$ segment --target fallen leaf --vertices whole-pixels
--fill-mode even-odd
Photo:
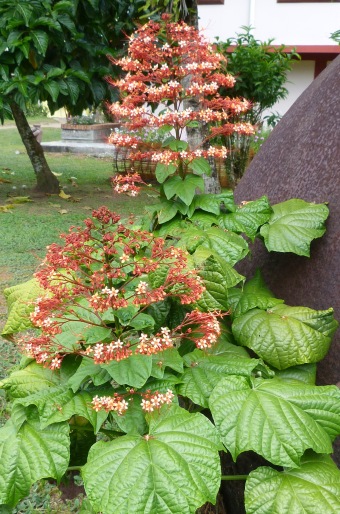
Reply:
[[[64,209],[62,209],[58,211],[59,213],[63,215],[63,214],[67,214],[68,212],[68,210]]]
[[[52,172],[54,176],[58,177],[63,175],[63,173],[60,173]]]
[[[11,202],[14,204],[18,204],[30,202],[32,202],[34,201],[29,198],[31,197],[25,196],[13,196],[15,197],[11,197],[7,200],[5,201],[10,202]]]
[[[76,203],[81,201],[83,199],[79,197],[75,197],[71,196],[70,197],[68,200],[69,202],[73,202]]]
[[[87,206],[83,207],[84,210],[88,210],[92,211],[93,210],[92,207]]]
[[[62,190],[61,190],[59,194],[59,198],[60,197],[67,200],[68,199],[72,196],[67,194]]]
[[[8,213],[13,212],[10,210],[16,206],[14,205],[10,204],[8,205],[4,205],[0,206],[0,212],[3,212]]]
[[[0,183],[12,183],[12,181],[7,179],[0,178]]]
[[[60,204],[52,203],[53,202],[48,202],[48,203],[51,207],[60,208],[61,206]]]

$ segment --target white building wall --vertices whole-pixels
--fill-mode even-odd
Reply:
[[[253,26],[252,32],[256,38],[262,41],[274,39],[273,44],[290,46],[303,45],[337,45],[330,38],[330,34],[340,28],[340,3],[279,3],[275,0],[225,0],[224,5],[199,5],[199,23],[207,38],[213,41],[217,36],[223,41],[230,37],[234,37],[238,33],[242,32],[241,26]],[[274,105],[270,112],[276,112],[283,115],[314,79],[314,62],[310,61],[295,62],[292,71],[288,74],[286,87],[289,93],[287,98]]]
[[[275,44],[298,45],[326,45],[335,44],[330,38],[330,34],[340,28],[340,3],[279,3],[275,0],[225,0],[224,5],[199,5],[200,26],[205,32],[208,39],[214,39],[217,35],[223,40],[240,32],[240,27],[250,25],[254,28],[253,32],[256,38],[263,40],[274,38]]]

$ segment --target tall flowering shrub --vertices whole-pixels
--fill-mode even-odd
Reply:
[[[202,174],[211,174],[210,164],[217,158],[227,159],[227,149],[223,146],[214,146],[208,141],[217,135],[244,134],[253,134],[254,130],[251,124],[229,122],[235,114],[247,111],[251,105],[246,99],[221,97],[219,91],[221,87],[230,88],[234,87],[235,79],[226,72],[226,58],[216,52],[211,44],[194,28],[183,23],[173,23],[170,15],[164,14],[160,22],[151,21],[142,27],[129,39],[128,56],[114,62],[127,74],[123,79],[116,81],[108,80],[112,85],[118,88],[121,94],[121,101],[109,106],[110,113],[133,133],[128,134],[116,133],[112,134],[109,140],[113,145],[130,149],[128,155],[131,160],[150,159],[157,164],[155,173],[166,198],[164,203],[175,200],[179,203],[175,212],[186,212],[197,189],[203,192],[204,186]],[[145,128],[169,135],[160,149],[141,150],[145,139],[138,135],[138,130]],[[203,127],[204,141],[197,147],[190,146],[185,139],[186,128]],[[198,96],[201,108],[197,111],[187,106],[187,101]]]
[[[71,228],[62,245],[52,244],[35,280],[6,290],[10,313],[2,335],[9,337],[29,326],[33,331],[17,340],[24,355],[21,366],[0,384],[12,401],[12,416],[0,430],[0,503],[7,511],[29,492],[30,485],[45,476],[60,480],[68,470],[80,469],[93,512],[107,514],[194,514],[205,503],[215,504],[222,480],[246,479],[245,500],[246,514],[281,514],[322,512],[327,504],[331,513],[340,511],[339,472],[329,457],[333,440],[340,431],[340,390],[335,386],[315,387],[315,363],[325,357],[337,326],[332,309],[317,311],[304,307],[291,307],[271,294],[259,273],[247,282],[233,267],[249,253],[248,241],[260,236],[269,251],[288,251],[309,257],[310,242],[324,233],[328,207],[293,199],[271,207],[266,197],[236,206],[231,192],[219,195],[194,194],[208,168],[205,159],[225,150],[210,148],[194,149],[181,139],[189,123],[218,123],[212,133],[238,129],[228,125],[227,103],[222,109],[217,93],[219,81],[230,80],[216,71],[219,59],[194,30],[165,18],[159,23],[150,22],[132,38],[130,54],[123,62],[129,73],[120,85],[127,90],[124,102],[111,108],[128,117],[131,129],[155,127],[171,134],[161,150],[154,154],[161,188],[160,203],[155,208],[158,232],[143,230],[144,220],[121,220],[119,215],[102,206],[80,227]],[[222,476],[220,456],[235,461],[245,451],[255,452],[269,463],[246,476]],[[115,179],[115,190],[135,195],[144,181],[136,173]],[[201,95],[205,111],[180,111],[179,104],[191,94]],[[139,135],[112,136],[112,140],[138,151]],[[165,103],[164,112],[156,114],[144,106],[150,101]],[[191,68],[189,52],[197,51],[199,58]],[[184,89],[182,80],[190,73],[191,85]]]

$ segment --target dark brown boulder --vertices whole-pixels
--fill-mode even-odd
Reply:
[[[326,309],[334,306],[336,319],[340,320],[340,55],[318,77],[297,100],[278,124],[253,161],[237,186],[235,192],[236,201],[256,199],[266,194],[272,204],[294,198],[299,198],[316,203],[329,202],[330,214],[327,224],[326,236],[312,243],[310,259],[289,254],[269,253],[259,244],[255,245],[252,261],[241,265],[242,271],[251,274],[257,267],[261,268],[268,285],[277,296],[284,299],[288,305],[302,305],[317,309]],[[318,367],[318,384],[334,384],[340,382],[340,329],[336,334],[329,354]]]
[[[283,298],[288,305],[302,305],[317,309],[334,308],[336,320],[340,321],[340,55],[328,66],[297,100],[278,124],[253,161],[237,186],[235,192],[236,201],[251,200],[266,194],[272,204],[294,198],[299,198],[316,203],[329,202],[330,216],[327,222],[327,232],[322,238],[312,243],[310,259],[289,254],[268,253],[259,241],[254,245],[252,261],[241,263],[239,270],[250,277],[258,266],[262,271],[267,283],[277,297]],[[324,360],[318,364],[317,384],[340,384],[340,328],[335,335],[330,351]],[[340,465],[340,442],[338,438],[334,455],[336,462]]]

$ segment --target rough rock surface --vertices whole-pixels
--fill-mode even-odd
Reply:
[[[253,161],[237,186],[235,192],[236,201],[251,200],[267,195],[272,205],[296,197],[315,203],[328,202],[330,210],[330,216],[327,222],[327,232],[322,238],[313,242],[311,249],[311,259],[290,254],[268,253],[259,241],[254,245],[252,261],[241,263],[239,270],[250,277],[258,266],[262,269],[265,280],[277,297],[283,298],[288,305],[301,305],[323,310],[334,306],[336,319],[340,322],[340,55],[322,72],[296,101],[278,124]],[[340,329],[337,330],[328,356],[318,366],[317,384],[340,384]],[[340,463],[340,445],[338,445],[336,460]]]
[[[266,281],[276,295],[284,299],[289,305],[303,305],[318,309],[326,309],[331,306],[335,309],[337,319],[340,320],[340,55],[309,87],[298,99],[278,124],[253,161],[235,191],[236,201],[255,199],[266,194],[272,204],[287,200],[294,197],[318,203],[328,202],[330,210],[326,235],[312,243],[311,259],[292,255],[274,253],[270,254],[262,250],[262,244],[256,244],[252,261],[242,264],[242,269],[251,273],[257,267],[262,267]],[[340,382],[340,330],[338,330],[328,357],[319,365],[318,380],[321,385]]]

